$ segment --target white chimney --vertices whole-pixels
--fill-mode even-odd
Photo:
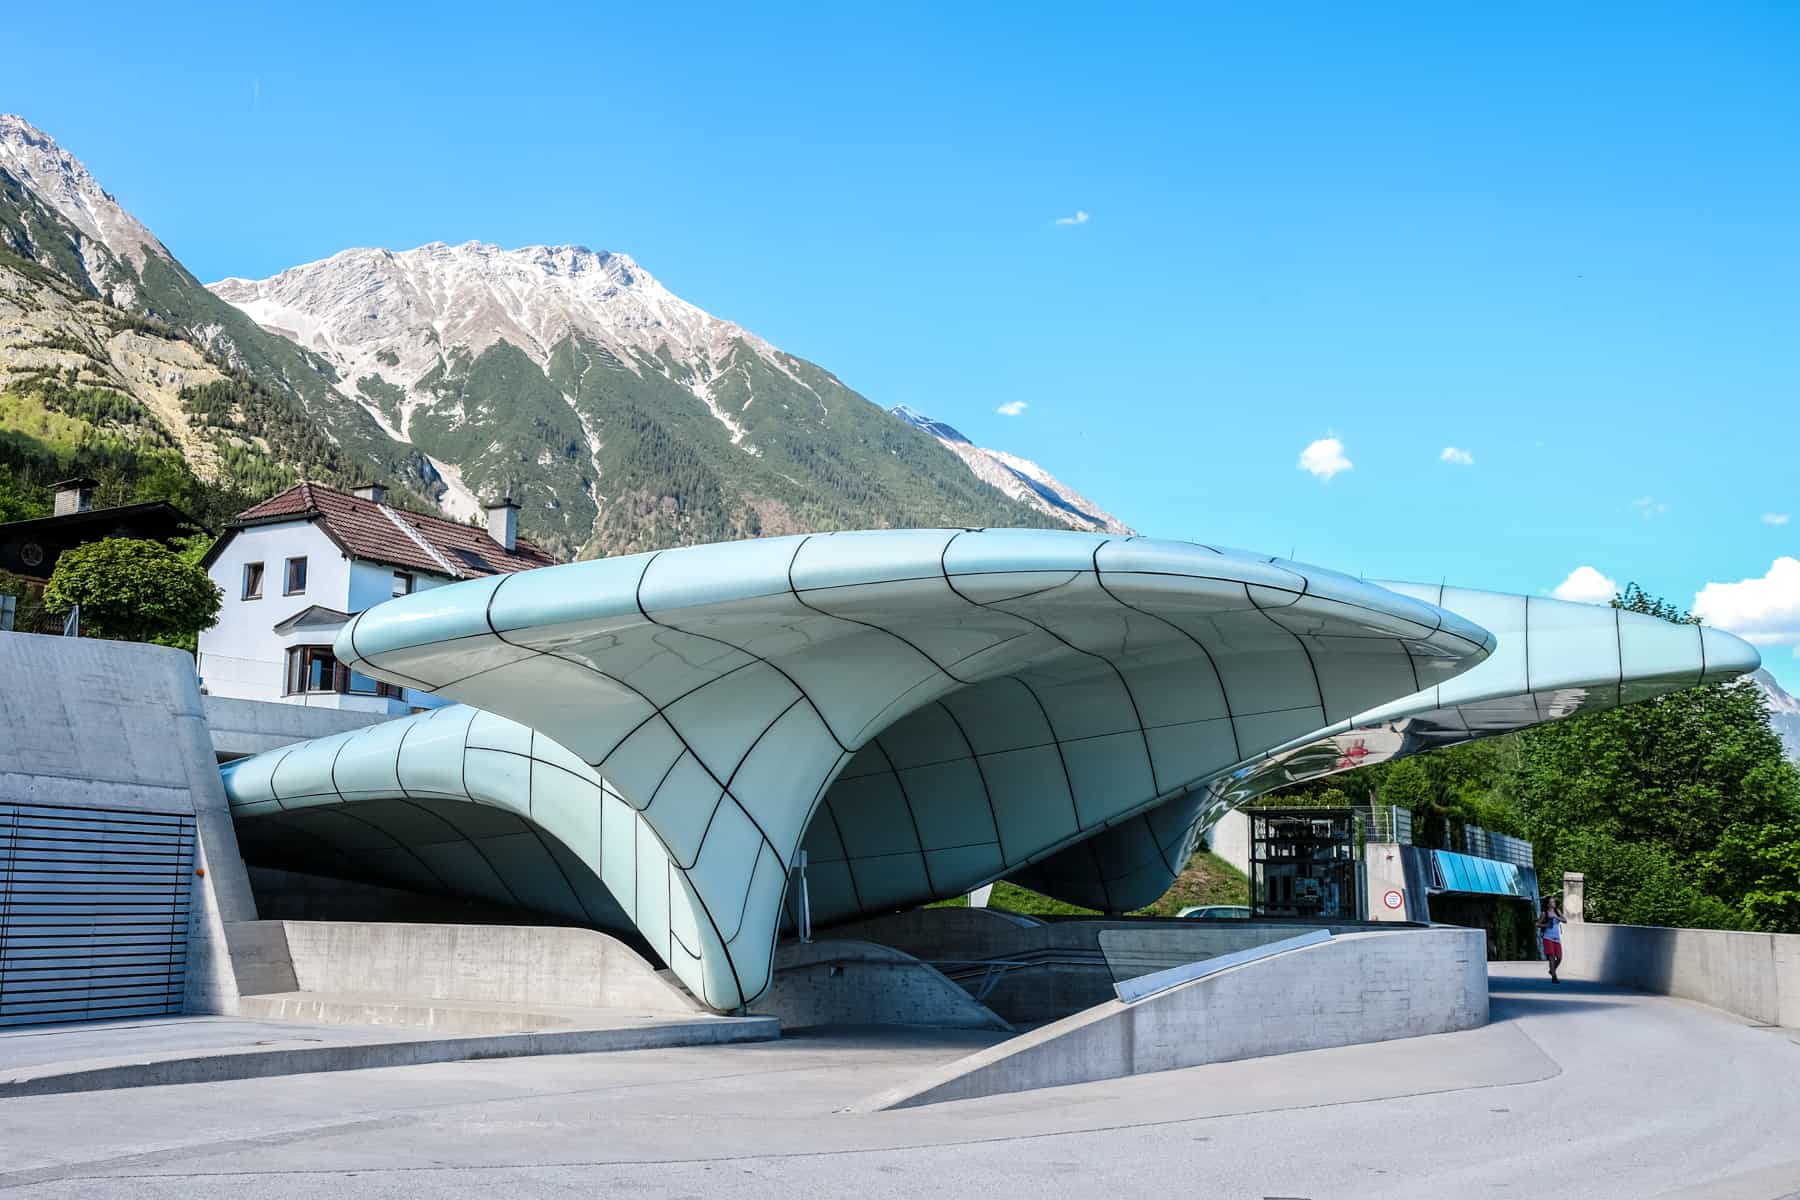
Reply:
[[[386,488],[382,483],[371,482],[357,485],[352,490],[352,494],[356,497],[377,504],[384,504]]]
[[[496,543],[509,552],[516,548],[517,515],[521,507],[509,497],[484,505],[488,534]]]
[[[62,516],[91,510],[94,490],[97,486],[97,481],[79,477],[62,481],[52,485],[53,497],[53,515]]]

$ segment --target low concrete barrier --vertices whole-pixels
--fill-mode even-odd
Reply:
[[[1704,930],[1569,922],[1563,928],[1565,958],[1561,973],[1566,978],[1607,983],[1696,1001],[1766,1024],[1800,1028],[1800,935]]]
[[[1245,1058],[1470,1029],[1487,1023],[1488,1003],[1485,934],[1480,930],[1439,927],[1351,934],[1231,968],[1130,1003],[1109,1001],[926,1073],[923,1077],[856,1106],[859,1111],[873,1111],[1087,1082]]]
[[[274,965],[267,975],[275,990],[317,993],[379,995],[410,999],[622,1009],[689,1014],[701,1011],[693,999],[616,938],[590,929],[559,927],[284,921],[257,923],[257,929],[234,931],[234,946],[261,946],[260,958]],[[291,986],[279,975],[279,949],[284,948],[291,967]]]

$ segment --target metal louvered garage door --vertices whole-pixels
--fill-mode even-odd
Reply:
[[[0,1027],[49,1022],[109,1019],[181,1012],[183,1001],[189,904],[195,863],[195,825],[192,816],[0,803]]]

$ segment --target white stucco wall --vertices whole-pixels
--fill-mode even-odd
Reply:
[[[218,623],[199,636],[197,668],[207,694],[222,697],[396,713],[443,704],[437,697],[408,690],[403,701],[382,697],[316,693],[283,696],[286,651],[291,645],[329,643],[331,632],[315,629],[279,634],[272,627],[314,604],[354,614],[392,597],[395,568],[346,558],[340,548],[316,525],[304,520],[243,529],[233,537],[209,569],[209,575],[225,594]],[[284,595],[287,558],[306,556],[308,579],[303,593]],[[265,564],[261,598],[242,599],[244,566],[257,561]],[[413,571],[416,591],[443,585],[447,579]]]

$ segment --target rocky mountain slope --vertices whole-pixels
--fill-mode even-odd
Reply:
[[[408,250],[356,249],[261,280],[225,279],[210,288],[269,331],[279,332],[334,367],[340,392],[355,398],[388,434],[454,469],[454,483],[467,497],[512,494],[525,506],[527,520],[559,546],[599,553],[827,528],[948,524],[1049,524],[1043,513],[974,479],[936,440],[889,416],[825,370],[677,297],[628,256],[571,246],[506,249],[473,242]]]
[[[945,448],[958,456],[976,477],[1058,522],[1080,530],[1130,535],[1136,531],[1051,475],[1035,462],[998,450],[979,447],[954,428],[903,405],[890,410],[892,414],[936,438]]]
[[[1762,692],[1770,710],[1771,725],[1780,738],[1789,758],[1800,764],[1800,700],[1784,690],[1767,670],[1755,671],[1750,678]]]
[[[509,493],[523,505],[522,526],[560,555],[601,554],[791,531],[914,525],[1091,525],[1109,519],[1052,480],[1021,487],[1038,469],[1021,461],[1000,475],[869,402],[827,371],[677,297],[627,256],[572,247],[425,246],[411,251],[353,250],[258,281],[227,278],[207,289],[72,155],[21,117],[0,115],[0,435],[8,454],[35,453],[37,465],[116,443],[179,451],[195,473],[236,493],[265,494],[301,475],[339,482],[380,479],[456,516],[473,515],[479,503]]]
[[[382,476],[422,497],[443,491],[428,463],[411,448],[389,438],[365,412],[336,392],[330,364],[265,331],[205,290],[156,237],[101,187],[86,167],[42,132],[17,116],[0,115],[0,384],[9,411],[44,411],[128,443],[179,449],[199,476],[256,492],[300,473],[343,481],[355,476]]]

